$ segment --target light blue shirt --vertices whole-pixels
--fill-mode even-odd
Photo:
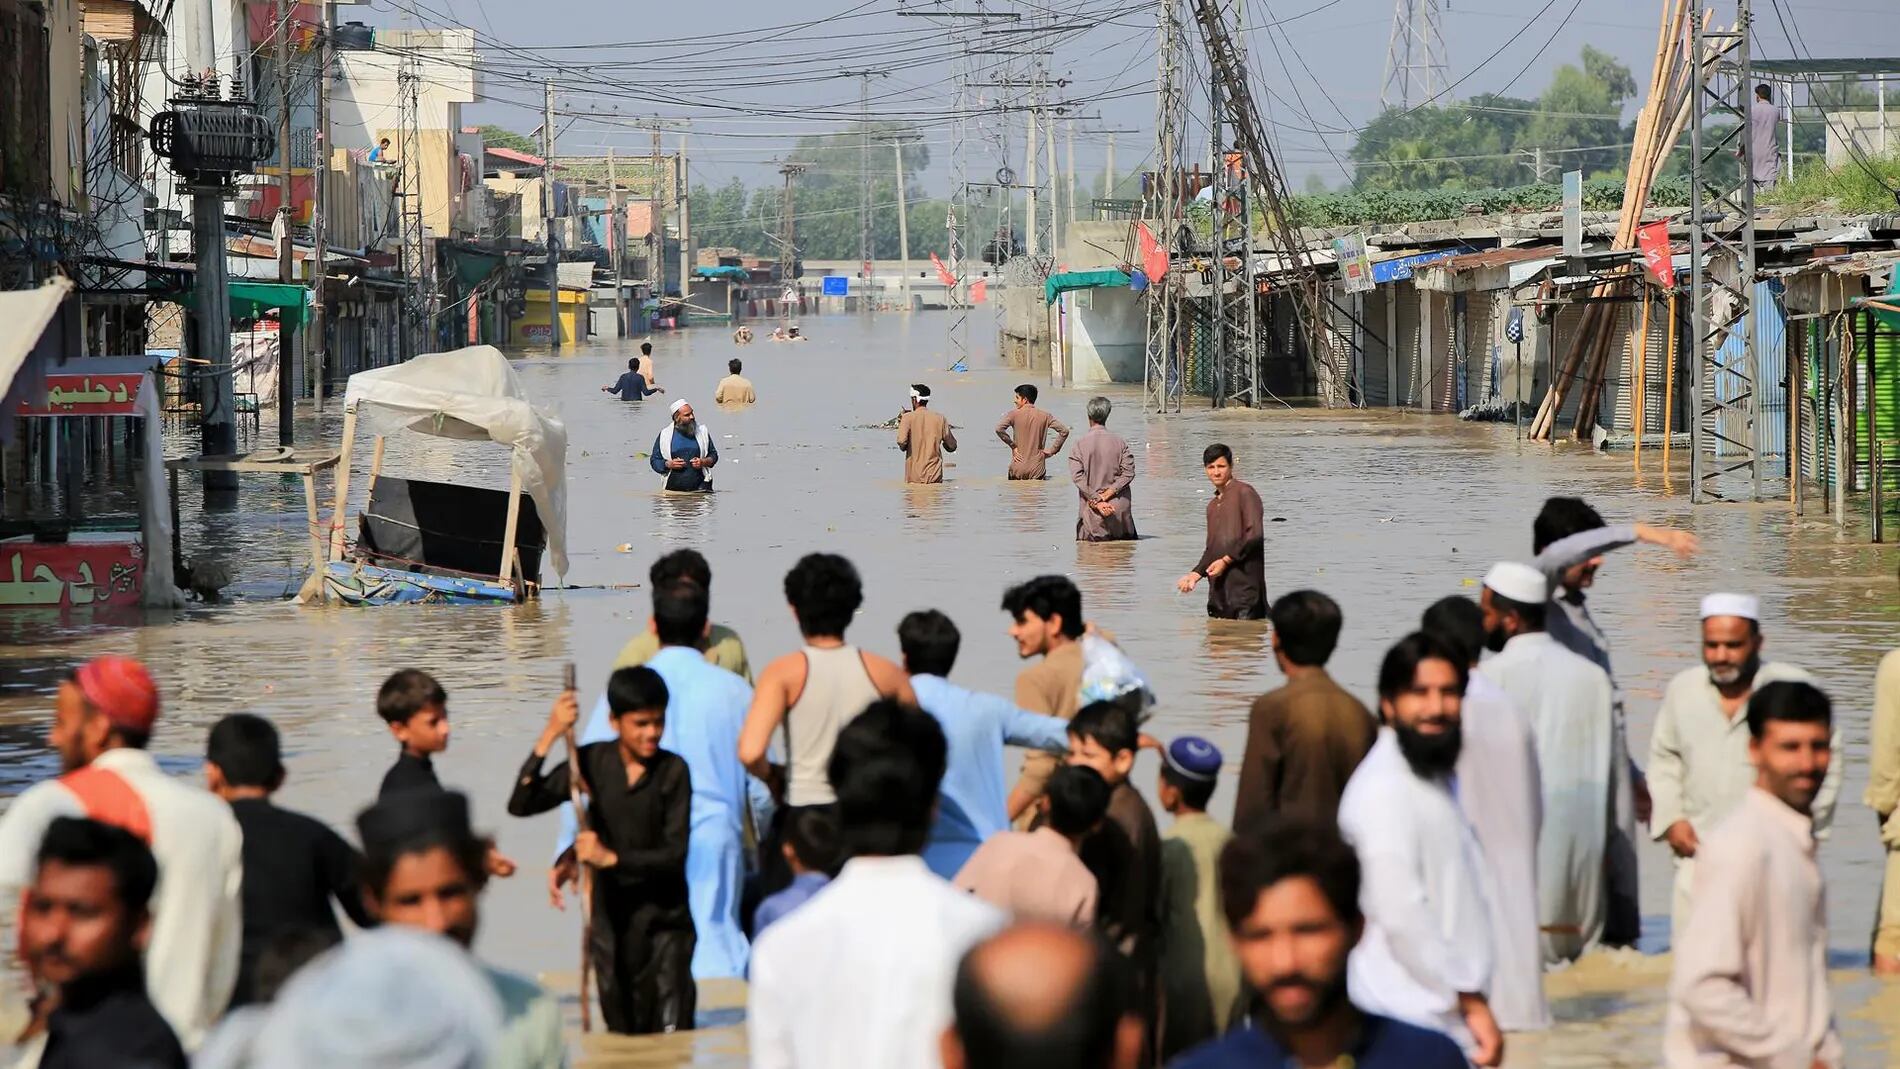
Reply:
[[[1057,752],[1067,751],[1067,720],[1024,711],[1002,697],[964,689],[936,675],[912,675],[912,686],[922,708],[938,720],[948,742],[946,769],[941,785],[937,818],[922,855],[930,871],[950,881],[984,840],[1009,827],[1003,748],[1007,744]]]
[[[806,872],[795,877],[785,889],[769,896],[760,902],[754,917],[754,938],[760,935],[771,925],[804,904],[828,884],[831,878],[821,872]]]
[[[738,904],[745,873],[741,843],[743,805],[767,794],[765,786],[749,776],[737,757],[737,742],[752,696],[752,688],[740,676],[707,662],[699,650],[668,645],[646,662],[666,683],[669,699],[660,747],[684,758],[691,778],[691,827],[687,861],[689,902],[697,934],[693,965],[695,979],[744,976],[749,948],[738,923]],[[578,738],[581,746],[618,739],[603,693]],[[559,852],[572,843],[575,828],[570,807],[565,807]]]

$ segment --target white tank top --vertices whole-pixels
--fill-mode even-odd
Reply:
[[[804,687],[784,718],[788,764],[787,804],[793,806],[828,805],[836,799],[826,771],[837,738],[844,725],[881,697],[868,673],[859,650],[850,644],[835,648],[818,648],[807,645],[803,648],[807,671]]]

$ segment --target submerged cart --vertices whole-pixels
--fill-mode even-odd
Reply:
[[[342,450],[326,566],[303,589],[302,600],[334,600],[352,604],[420,602],[472,604],[514,603],[538,593],[544,558],[554,573],[565,575],[565,424],[530,403],[509,361],[493,346],[472,346],[350,376],[346,390]],[[461,441],[492,441],[512,448],[510,485],[507,491],[387,475],[382,472],[386,436],[402,431]],[[346,539],[351,459],[360,420],[375,435],[367,505],[356,518],[354,540]]]

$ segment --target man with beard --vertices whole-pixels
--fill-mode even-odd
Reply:
[[[1843,1049],[1833,1021],[1829,984],[1824,880],[1815,858],[1813,810],[1831,769],[1832,706],[1824,693],[1804,682],[1774,682],[1763,686],[1747,701],[1748,756],[1758,771],[1753,788],[1699,844],[1693,890],[1695,909],[1677,945],[1662,1048],[1669,1067],[1744,1066],[1840,1067]]]
[[[165,773],[147,748],[161,711],[158,687],[140,661],[105,655],[81,666],[59,683],[49,739],[65,770],[58,778],[35,784],[12,802],[0,822],[0,901],[13,905],[34,877],[37,853],[48,826],[56,817],[84,817],[123,828],[151,847],[161,876],[151,903],[151,934],[143,960],[150,997],[188,1051],[197,1048],[212,1023],[227,1007],[238,975],[242,937],[242,834],[230,807],[211,793]],[[13,931],[15,926],[0,919],[0,930]]]
[[[1544,578],[1533,566],[1508,562],[1495,565],[1486,575],[1480,601],[1487,646],[1497,654],[1479,667],[1480,673],[1505,693],[1528,720],[1540,770],[1543,818],[1537,841],[1538,912],[1546,964],[1573,960],[1601,939],[1608,910],[1604,862],[1612,815],[1613,749],[1612,686],[1604,670],[1555,641],[1545,630],[1546,607]]]
[[[1598,665],[1610,677],[1613,693],[1613,820],[1606,849],[1606,882],[1609,898],[1602,940],[1609,945],[1632,945],[1640,933],[1641,920],[1636,852],[1636,823],[1651,821],[1651,799],[1644,775],[1630,756],[1625,709],[1611,660],[1608,639],[1590,612],[1586,597],[1607,552],[1637,543],[1666,547],[1685,560],[1699,551],[1698,540],[1687,532],[1640,523],[1609,526],[1593,506],[1576,497],[1551,497],[1545,502],[1533,524],[1534,563],[1545,575],[1549,588],[1548,632],[1555,641]]]
[[[1546,1030],[1552,1022],[1542,984],[1543,960],[1538,912],[1536,857],[1542,810],[1539,766],[1529,724],[1511,699],[1477,669],[1485,643],[1482,609],[1468,597],[1453,595],[1428,607],[1420,627],[1456,644],[1472,670],[1461,706],[1460,724],[1462,741],[1457,767],[1458,801],[1482,848],[1487,895],[1491,905],[1494,962],[1490,1004],[1502,1030],[1509,1032]]]
[[[1363,1010],[1348,997],[1348,957],[1366,932],[1360,902],[1362,884],[1359,860],[1330,825],[1269,814],[1257,834],[1236,836],[1224,849],[1219,864],[1221,900],[1232,944],[1255,999],[1250,1024],[1195,1048],[1174,1064],[1174,1069],[1254,1069],[1277,1066],[1355,1066],[1359,1069],[1464,1069],[1466,1062],[1457,1045],[1440,1033]]]
[[[43,1069],[82,1069],[107,1065],[144,1069],[185,1069],[189,1062],[172,1031],[147,997],[140,955],[150,933],[149,903],[159,876],[151,852],[131,832],[95,821],[61,817],[53,820],[39,849],[37,873],[25,896],[20,934],[22,954],[38,977],[58,991],[45,1024],[46,1043],[37,1063]]]
[[[1453,774],[1461,748],[1461,705],[1468,678],[1465,655],[1443,638],[1421,632],[1405,637],[1386,653],[1377,679],[1383,727],[1374,746],[1352,776],[1340,801],[1338,824],[1344,838],[1356,848],[1364,876],[1360,900],[1367,928],[1348,964],[1349,991],[1355,1006],[1450,1035],[1479,1066],[1501,1065],[1504,1041],[1486,998],[1493,968],[1491,921],[1483,889],[1481,850],[1453,792]]]
[[[1703,667],[1684,669],[1670,681],[1657,716],[1651,743],[1651,793],[1655,801],[1653,835],[1669,844],[1676,857],[1671,933],[1680,939],[1688,921],[1699,834],[1711,829],[1746,799],[1757,776],[1750,759],[1745,711],[1753,692],[1776,681],[1812,683],[1810,674],[1781,662],[1763,662],[1758,598],[1721,592],[1703,598],[1700,607]],[[1814,837],[1826,838],[1839,788],[1840,768],[1833,765],[1812,805]]]
[[[708,428],[697,421],[692,406],[684,398],[674,401],[670,407],[672,422],[657,435],[649,459],[653,472],[666,476],[665,490],[691,492],[712,490],[711,469],[718,463],[719,457]]]

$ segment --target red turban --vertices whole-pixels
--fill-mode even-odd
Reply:
[[[116,727],[141,734],[150,734],[160,711],[160,700],[156,684],[143,664],[132,658],[109,655],[97,658],[80,667],[76,673],[76,681],[89,704]]]

